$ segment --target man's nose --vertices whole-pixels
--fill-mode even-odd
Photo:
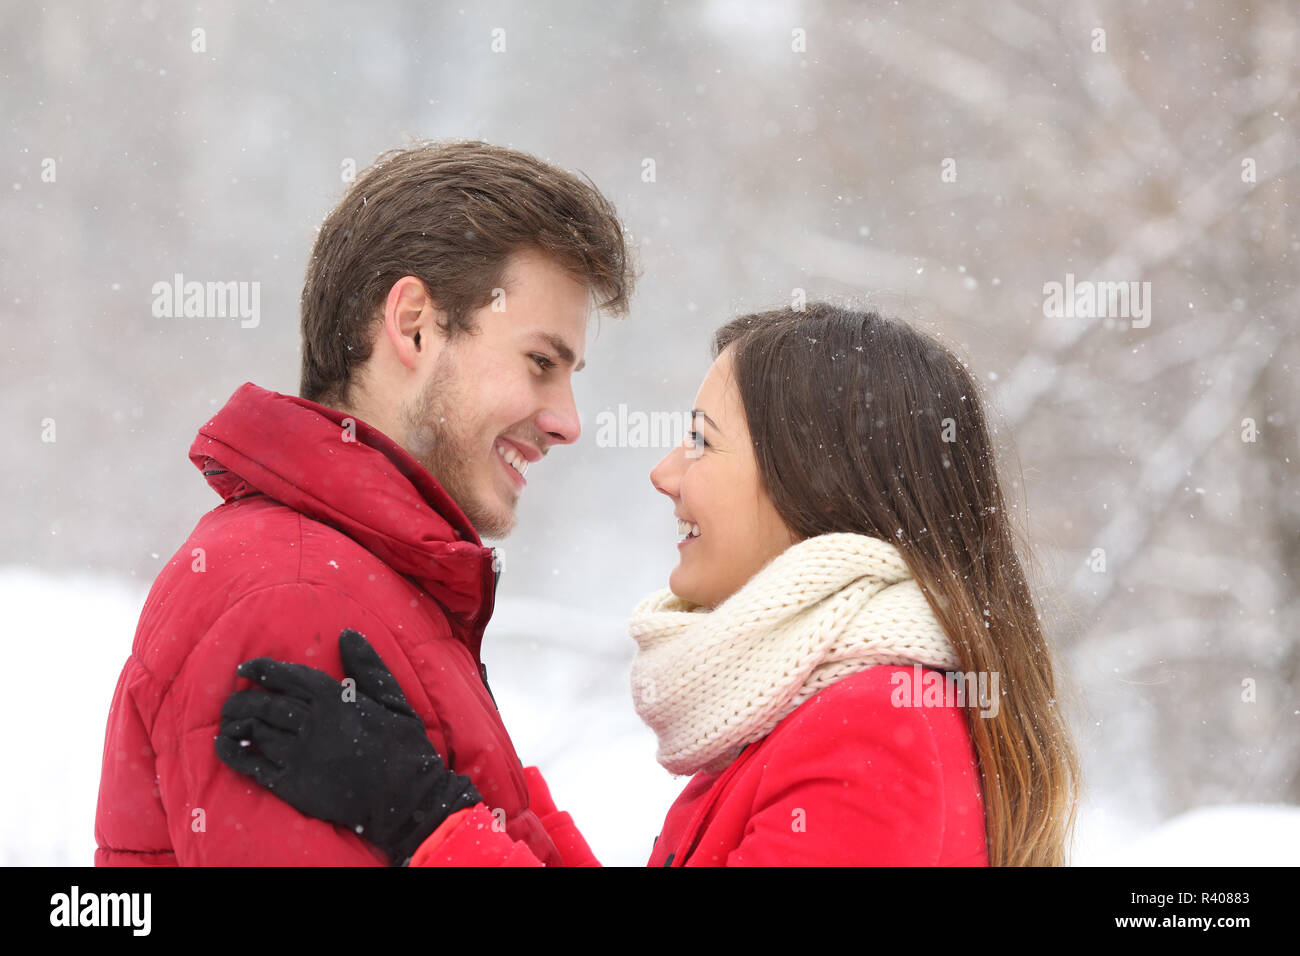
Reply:
[[[564,387],[562,396],[544,410],[537,418],[537,424],[546,436],[548,444],[571,444],[577,441],[581,433],[581,423],[571,387]]]

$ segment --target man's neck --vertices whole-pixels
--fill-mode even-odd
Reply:
[[[365,402],[355,400],[348,402],[337,402],[329,406],[349,417],[364,422],[380,432],[398,444],[405,447],[403,437],[385,417],[380,415]]]

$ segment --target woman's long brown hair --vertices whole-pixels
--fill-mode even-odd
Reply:
[[[1052,657],[1020,559],[997,476],[994,453],[975,379],[947,348],[902,321],[821,303],[741,316],[716,331],[714,356],[729,348],[763,486],[790,529],[802,538],[834,532],[855,532],[895,542],[953,643],[962,672],[997,674],[1002,698],[994,716],[981,716],[977,703],[968,701],[965,711],[982,778],[989,857],[991,865],[1064,865],[1078,803],[1079,767],[1073,741],[1060,709]]]

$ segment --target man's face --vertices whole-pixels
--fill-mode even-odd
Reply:
[[[402,403],[400,415],[407,450],[440,482],[484,538],[504,538],[516,525],[515,507],[527,481],[521,471],[541,458],[552,445],[576,442],[581,427],[571,387],[571,375],[584,365],[586,331],[591,305],[590,291],[549,258],[532,251],[512,255],[505,273],[503,305],[479,309],[473,316],[478,331],[446,341],[415,399]]]

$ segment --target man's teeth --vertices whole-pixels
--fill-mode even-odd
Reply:
[[[525,475],[528,468],[529,462],[522,456],[512,448],[505,446],[497,445],[496,449],[498,453],[504,460],[518,471],[521,476]]]
[[[684,537],[688,536],[695,537],[700,535],[700,529],[698,525],[678,519],[678,532],[680,536]]]

